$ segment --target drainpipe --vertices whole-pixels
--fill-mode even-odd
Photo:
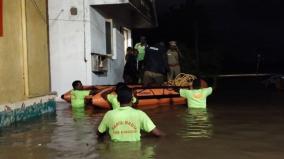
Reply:
[[[86,27],[85,29],[86,25],[86,15],[85,10],[86,12],[85,7],[85,0],[83,0],[83,36],[84,40],[83,41],[84,45],[83,43],[84,47],[84,54],[85,70],[85,83],[88,82],[88,73],[87,71],[88,69],[87,63],[88,59],[87,61],[86,44]]]
[[[86,24],[85,25],[86,21],[85,8],[85,0],[83,0],[83,21],[84,35],[84,62],[86,63],[87,62],[86,53],[86,42],[85,44],[86,40],[85,38],[86,38],[85,28]]]

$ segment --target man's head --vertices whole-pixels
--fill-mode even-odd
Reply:
[[[141,44],[146,44],[146,37],[145,36],[141,36],[140,39]]]
[[[170,41],[169,43],[169,47],[171,50],[175,50],[177,48],[176,41]]]
[[[130,104],[132,100],[132,96],[133,98],[132,93],[133,95],[132,89],[128,87],[125,87],[123,88],[118,91],[118,95],[117,98],[121,105],[122,106],[126,104]]]
[[[133,53],[134,55],[138,55],[138,50],[137,49],[133,49]]]
[[[133,48],[131,47],[127,47],[127,53],[132,53],[133,52]]]
[[[128,86],[126,84],[122,82],[118,82],[116,85],[115,91],[118,95],[118,92],[119,90],[124,88]]]
[[[82,90],[83,88],[83,86],[80,80],[75,80],[72,84],[73,89],[76,90]]]
[[[201,87],[201,83],[200,79],[196,78],[198,79],[194,79],[192,84],[192,88],[195,89],[200,89]]]

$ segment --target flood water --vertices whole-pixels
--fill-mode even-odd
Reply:
[[[0,130],[0,159],[77,159],[81,158],[88,159],[125,159],[154,158],[171,159],[175,158],[216,159],[284,159],[284,92],[274,90],[252,89],[241,89],[221,90],[215,90],[213,95],[208,98],[208,106],[207,110],[202,109],[190,110],[185,106],[166,106],[148,109],[144,110],[152,119],[159,128],[166,133],[165,137],[157,139],[143,134],[141,142],[127,143],[114,143],[108,140],[99,143],[96,138],[96,130],[100,120],[106,111],[89,109],[85,111],[77,111],[71,110],[69,105],[63,102],[58,103],[56,113],[45,115],[41,117]]]

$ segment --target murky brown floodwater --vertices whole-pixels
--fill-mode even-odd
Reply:
[[[180,158],[203,159],[201,158],[220,159],[284,159],[284,92],[274,92],[245,90],[247,91],[229,91],[217,92],[208,99],[209,106],[207,110],[189,110],[184,106],[167,106],[145,110],[158,126],[162,130],[168,135],[166,137],[158,139],[144,136],[141,142],[131,143],[113,143],[108,140],[102,143],[98,143],[95,133],[99,122],[105,112],[102,110],[72,111],[67,103],[58,103],[56,114],[51,114],[23,123],[22,123],[0,130],[0,159],[77,159],[81,158],[88,159],[115,159],[158,158],[167,159]]]

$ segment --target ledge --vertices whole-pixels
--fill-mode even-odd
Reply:
[[[56,108],[56,104],[55,100],[56,96],[52,95],[47,95],[49,96],[46,96],[30,99],[24,101],[13,103],[4,104],[0,105],[0,128],[3,127],[8,126],[14,123],[19,122],[25,121],[31,118],[39,116],[46,113],[55,112]]]

